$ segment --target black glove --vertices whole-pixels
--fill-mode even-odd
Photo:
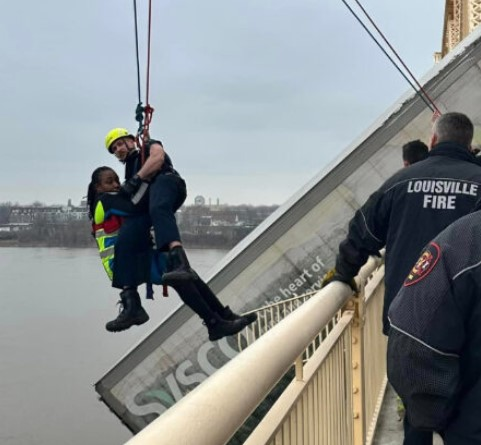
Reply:
[[[123,195],[129,198],[133,196],[137,191],[140,187],[142,183],[142,179],[137,175],[136,175],[131,178],[123,183],[120,188],[119,192]]]
[[[339,281],[349,285],[355,293],[356,292],[358,291],[356,283],[354,279],[354,277],[350,277],[344,276],[336,271],[336,269],[330,269],[324,276],[321,283],[321,288],[322,288],[326,286],[330,283],[334,281]]]

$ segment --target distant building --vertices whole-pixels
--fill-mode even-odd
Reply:
[[[194,198],[194,205],[197,206],[204,206],[206,201],[204,197],[200,195],[199,195]]]
[[[73,205],[69,198],[67,205],[63,206],[59,205],[50,206],[44,205],[21,205],[11,206],[8,219],[10,224],[30,224],[37,220],[40,220],[50,222],[64,222],[74,220],[81,220],[88,219],[86,204],[83,202],[78,206]]]
[[[184,243],[189,246],[231,247],[242,239],[268,216],[279,207],[277,206],[258,206],[246,205],[230,206],[225,204],[221,205],[205,205],[205,200],[199,196],[195,200],[195,204],[190,206],[183,206],[181,210],[177,215],[177,219]]]

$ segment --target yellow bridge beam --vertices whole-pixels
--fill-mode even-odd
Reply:
[[[444,19],[442,43],[442,47],[440,52],[435,54],[435,58],[439,60],[447,54],[460,42],[469,34],[473,31],[473,29],[481,23],[481,0],[446,0]]]

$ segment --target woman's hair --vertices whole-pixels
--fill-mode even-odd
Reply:
[[[88,215],[90,219],[93,219],[94,212],[95,208],[94,208],[97,197],[97,192],[96,188],[100,182],[101,174],[106,171],[115,171],[111,168],[106,166],[102,166],[95,169],[92,173],[91,177],[91,181],[88,186],[87,197],[87,201]]]

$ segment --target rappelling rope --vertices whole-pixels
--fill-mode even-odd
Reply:
[[[140,72],[139,49],[138,29],[137,10],[136,0],[134,0],[133,4],[134,8],[134,17],[135,37],[136,59],[137,76],[137,80],[138,100],[139,104],[138,107],[141,106],[141,93]]]
[[[141,163],[143,164],[145,160],[146,143],[149,139],[149,128],[154,110],[149,103],[150,81],[150,63],[151,41],[152,4],[152,0],[149,0],[148,25],[147,46],[147,58],[146,81],[146,95],[145,106],[142,105],[141,90],[140,62],[139,53],[138,23],[137,6],[136,0],[133,0],[134,8],[135,40],[136,54],[137,76],[138,102],[135,112],[135,118],[139,125],[138,128],[136,138],[136,142],[141,154]]]
[[[429,101],[433,105],[434,111],[440,115],[441,113],[440,111],[432,99],[414,75],[406,64],[392,45],[379,28],[363,6],[362,5],[359,0],[354,0],[359,7],[379,34],[402,65],[418,87],[419,89]]]
[[[396,51],[378,27],[362,5],[359,0],[354,0],[356,3],[366,16],[372,25],[383,39],[393,53],[413,80],[412,82],[399,66],[396,62],[375,37],[362,20],[345,0],[341,0],[347,8],[386,56],[409,84],[433,113],[439,116],[441,112],[410,70]]]
[[[139,48],[138,28],[137,5],[136,0],[133,0],[134,12],[135,34],[137,77],[138,103],[135,112],[135,118],[139,125],[136,137],[136,143],[140,151],[141,157],[141,165],[144,164],[146,156],[146,147],[147,143],[150,138],[149,132],[149,128],[154,110],[150,105],[149,101],[150,85],[150,65],[151,43],[152,4],[152,0],[149,0],[148,21],[147,46],[146,86],[146,93],[145,106],[142,105]],[[147,284],[147,299],[153,299],[153,291],[152,284]],[[162,285],[163,289],[162,296],[168,297],[167,285]]]

